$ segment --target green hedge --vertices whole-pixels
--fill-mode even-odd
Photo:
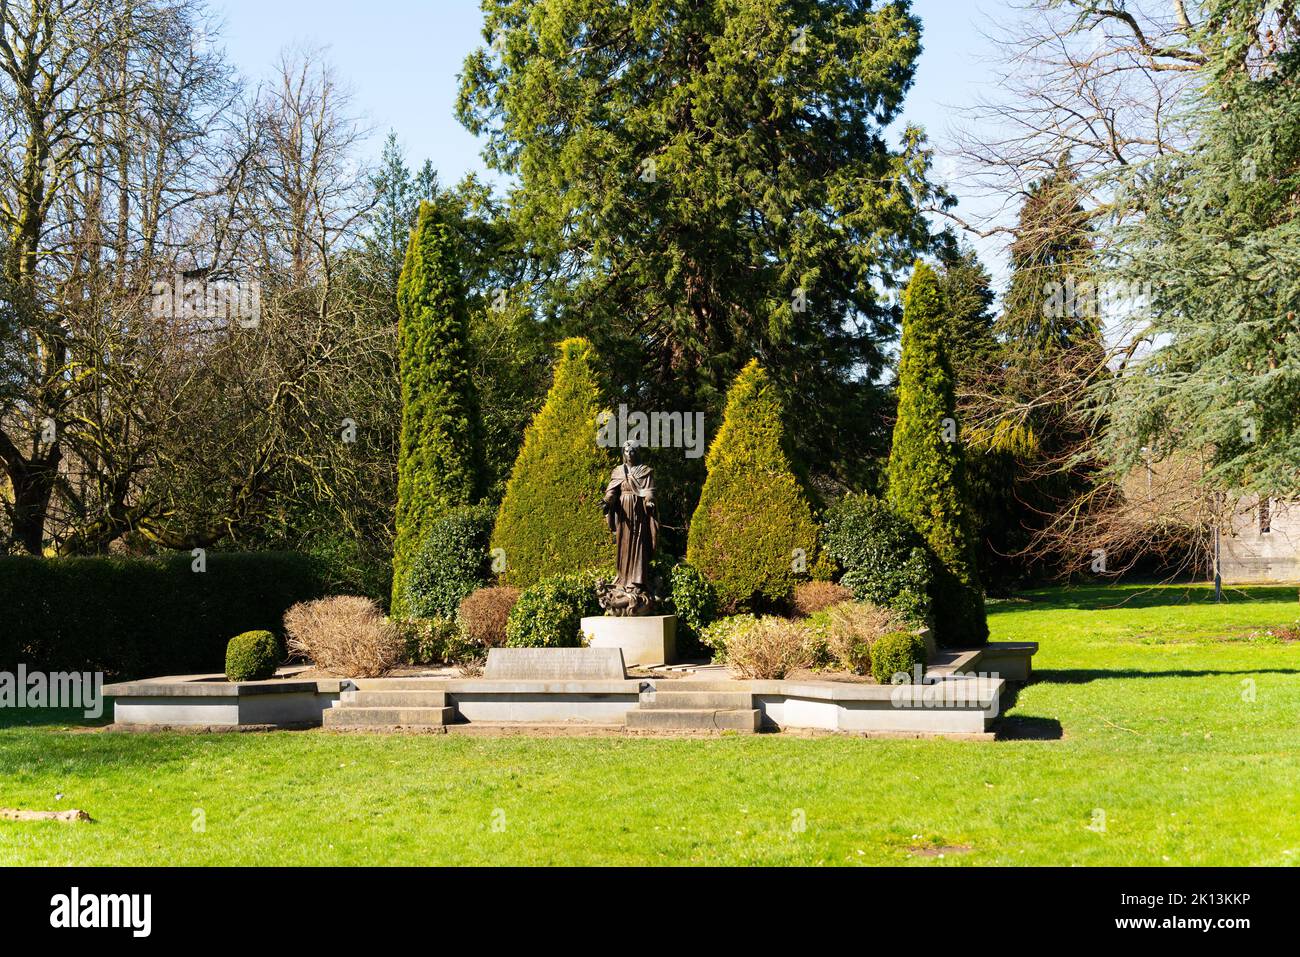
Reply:
[[[322,597],[328,591],[326,571],[321,561],[294,551],[256,553],[208,553],[205,572],[193,572],[189,553],[161,558],[84,557],[72,558],[0,557],[0,605],[5,623],[0,629],[0,670],[13,671],[18,663],[48,671],[103,671],[109,680],[174,674],[222,671],[229,639],[241,633],[264,628],[282,639],[282,615],[292,603]]]
[[[602,614],[595,591],[597,579],[614,577],[613,572],[588,571],[552,576],[524,590],[507,619],[506,647],[582,647],[581,618]]]

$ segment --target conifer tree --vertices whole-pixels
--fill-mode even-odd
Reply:
[[[784,601],[816,561],[819,533],[808,502],[783,447],[782,408],[773,383],[755,359],[740,372],[728,394],[724,419],[706,457],[707,477],[689,529],[686,560],[714,584],[721,608],[730,613],[742,608],[761,610]]]
[[[601,395],[593,367],[594,351],[586,339],[572,338],[559,343],[553,382],[544,404],[527,429],[496,518],[491,544],[498,559],[504,558],[503,580],[512,586],[524,589],[552,575],[613,566],[614,543],[600,509],[604,487],[615,460],[612,453],[598,444],[598,417],[602,409]]]
[[[470,373],[467,312],[455,231],[433,204],[422,203],[398,284],[399,342],[402,412],[398,473],[392,609],[395,616],[402,614],[410,565],[433,522],[452,508],[473,504],[481,493],[481,455],[476,397]]]
[[[953,375],[945,343],[944,309],[934,269],[919,261],[904,295],[903,329],[898,377],[898,409],[888,470],[888,500],[895,510],[913,524],[938,559],[933,606],[935,640],[947,646],[976,645],[986,641],[988,633],[976,552],[972,538],[963,454],[957,425]]]

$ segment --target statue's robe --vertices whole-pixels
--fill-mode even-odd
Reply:
[[[648,590],[652,581],[650,560],[657,543],[659,524],[655,513],[653,469],[644,464],[632,466],[629,476],[622,464],[614,468],[608,481],[604,497],[606,516],[611,530],[617,535],[617,573],[616,584],[620,586],[637,586]]]

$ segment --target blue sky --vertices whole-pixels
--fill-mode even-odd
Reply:
[[[225,22],[221,41],[234,65],[253,81],[265,77],[283,48],[297,44],[325,48],[340,80],[352,90],[355,106],[375,131],[369,148],[376,156],[386,131],[395,130],[413,168],[429,157],[443,182],[454,182],[470,170],[483,172],[478,141],[457,123],[453,111],[459,73],[466,54],[481,43],[478,0],[210,0],[214,13]],[[915,84],[906,101],[904,120],[923,126],[936,141],[959,119],[953,109],[970,103],[987,84],[990,74],[985,59],[992,53],[980,29],[987,15],[1005,7],[1008,0],[914,0],[913,8],[923,21],[925,47]],[[1003,271],[999,244],[978,243],[987,264],[1000,276]]]

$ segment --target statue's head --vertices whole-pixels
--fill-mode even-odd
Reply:
[[[640,444],[634,440],[627,440],[623,446],[623,459],[625,463],[633,465],[638,463],[640,455]]]

